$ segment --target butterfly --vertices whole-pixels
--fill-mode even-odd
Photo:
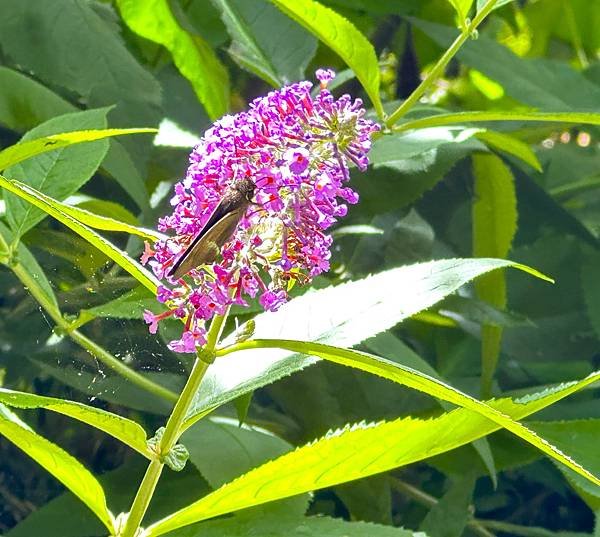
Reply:
[[[198,266],[214,262],[220,253],[222,247],[232,235],[250,204],[256,188],[254,183],[251,179],[245,178],[233,183],[224,194],[222,198],[207,222],[171,268],[167,275],[176,279],[180,278]]]

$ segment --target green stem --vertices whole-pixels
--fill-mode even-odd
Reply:
[[[136,537],[138,531],[148,507],[164,466],[162,459],[175,445],[182,433],[182,425],[208,368],[215,358],[216,354],[215,350],[229,312],[214,318],[207,334],[207,343],[198,353],[191,373],[168,420],[158,448],[157,458],[152,460],[139,487],[128,516],[125,527],[120,537]]]
[[[130,511],[128,515],[125,527],[120,535],[124,536],[128,535],[132,537],[136,536],[141,522],[154,493],[163,469],[165,465],[157,458],[151,461],[141,482],[135,497]]]
[[[9,267],[33,297],[53,320],[59,329],[66,334],[74,341],[104,364],[112,369],[124,378],[143,389],[157,396],[173,402],[177,401],[177,394],[155,383],[133,370],[102,347],[78,331],[72,329],[70,322],[65,319],[60,310],[41,287],[36,279],[21,265],[17,263]]]
[[[76,330],[67,331],[70,338],[93,355],[100,361],[112,369],[125,379],[152,394],[174,403],[177,399],[176,393],[154,382],[130,368],[120,360],[83,334]],[[68,322],[66,325],[68,330]]]
[[[445,52],[418,87],[412,93],[386,120],[386,127],[390,128],[412,108],[429,88],[439,77],[449,62],[456,54],[466,40],[470,38],[473,33],[493,8],[498,0],[488,0],[484,6],[479,10],[474,18],[462,31],[452,44]]]

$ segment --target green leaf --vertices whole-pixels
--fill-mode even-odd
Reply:
[[[63,213],[92,228],[108,231],[128,233],[134,235],[139,236],[152,242],[166,238],[163,234],[154,230],[140,227],[121,221],[94,213],[87,209],[65,204],[54,200],[53,205]],[[99,206],[98,202],[102,203],[102,200],[97,200],[87,205],[94,207]]]
[[[101,486],[91,473],[74,458],[58,446],[40,436],[3,405],[0,404],[0,433],[32,458],[76,495],[102,522],[110,532],[115,533],[112,515],[107,508],[105,495]]]
[[[68,124],[70,119],[74,119],[74,123],[87,120],[80,115],[96,111],[74,113],[77,118],[66,118],[73,115],[69,114],[56,118],[56,122],[52,120],[27,133],[19,143],[0,151],[0,170],[4,170],[11,166],[41,154],[53,151],[84,142],[89,142],[122,135],[145,133],[156,133],[158,129],[148,128],[108,129],[102,129],[66,132],[39,137],[37,135],[49,130],[56,130],[63,122]],[[51,126],[46,126],[51,122]],[[60,124],[55,127],[56,123]]]
[[[466,525],[471,516],[469,509],[473,494],[475,483],[475,474],[472,472],[456,478],[453,482],[442,498],[430,510],[420,525],[420,529],[425,532],[428,537],[454,537],[462,535]]]
[[[45,273],[35,258],[23,243],[19,242],[17,249],[17,262],[20,266],[27,274],[29,278],[36,280],[40,288],[45,295],[48,302],[52,304],[58,308],[58,303],[53,289]],[[9,245],[14,243],[14,236],[10,230],[0,220],[0,236],[5,243]]]
[[[82,315],[94,318],[142,319],[145,308],[156,312],[157,309],[165,309],[157,300],[155,295],[149,291],[146,287],[140,286],[104,304],[83,310]]]
[[[382,272],[364,279],[308,293],[287,303],[276,313],[267,312],[254,318],[256,323],[255,338],[279,338],[315,341],[342,346],[352,346],[390,328],[402,320],[431,306],[477,276],[498,268],[511,266],[528,271],[533,270],[505,260],[483,259],[452,259],[412,265]],[[273,349],[252,351],[218,360],[210,367],[188,415],[188,425],[204,413],[243,394],[282,378],[315,363],[315,359]],[[230,335],[224,344],[233,344],[235,337]],[[298,319],[310,319],[310,322],[298,322]]]
[[[472,297],[466,297],[457,295],[453,295],[444,300],[439,309],[444,315],[450,312],[455,313],[468,320],[480,324],[487,324],[505,327],[535,326],[533,322],[525,316],[510,311],[500,310],[487,303]]]
[[[380,86],[380,74],[378,62],[373,46],[355,26],[339,14],[313,0],[297,0],[290,2],[283,0],[271,0],[281,11],[303,26],[341,57],[344,61],[355,73],[364,88],[380,118],[384,115],[383,108],[379,94]]]
[[[224,418],[214,418],[200,421],[187,431],[181,439],[190,452],[190,460],[214,489],[218,488],[238,476],[268,461],[276,458],[292,450],[293,446],[284,440],[263,429],[239,425],[232,420]],[[303,515],[308,507],[309,497],[305,495],[281,503],[266,509],[259,509],[264,514],[278,514],[282,516]]]
[[[445,381],[432,366],[401,340],[388,331],[369,339],[364,342],[366,348],[383,357],[426,374],[441,381]],[[483,438],[473,442],[473,447],[477,452],[488,471],[491,479],[495,487],[497,482],[497,478],[494,459],[489,446],[487,439]],[[440,406],[445,410],[451,410],[453,405],[443,400],[439,400]],[[455,295],[448,298],[460,298]]]
[[[182,444],[177,443],[165,454],[160,456],[160,461],[172,470],[176,472],[182,471],[184,469],[189,458],[189,453],[186,447]],[[148,440],[148,447],[152,453],[160,453],[160,444],[165,431],[165,427],[160,427],[154,436]]]
[[[233,402],[236,412],[238,420],[238,425],[242,426],[246,421],[248,413],[252,400],[253,392],[248,392],[235,399]]]
[[[52,117],[75,111],[75,107],[61,97],[33,79],[19,72],[0,65],[0,86],[2,90],[0,94],[0,123],[8,128],[17,132],[23,132],[31,129]]]
[[[77,100],[77,95],[89,108],[117,105],[111,116],[111,126],[156,126],[160,118],[161,90],[155,78],[140,64],[126,47],[119,25],[108,23],[94,7],[98,4],[69,0],[58,0],[40,3],[36,0],[3,0],[3,16],[0,20],[0,46],[5,54],[16,64],[50,86],[63,89]],[[151,146],[149,141],[139,138],[125,141],[140,170],[144,168]]]
[[[481,36],[476,40],[466,41],[457,54],[457,58],[469,66],[475,68],[491,79],[501,84],[507,94],[526,105],[544,110],[562,110],[595,111],[600,100],[600,87],[588,79],[581,73],[571,68],[567,63],[556,60],[540,59],[523,59],[498,42],[486,36]],[[457,36],[456,30],[449,27],[416,19],[411,19],[412,23],[430,37],[443,48],[447,48]]]
[[[289,537],[409,537],[427,537],[424,533],[407,530],[390,526],[358,521],[349,522],[338,518],[334,519],[326,516],[294,517],[290,515],[272,516],[267,517],[259,515],[249,516],[245,514],[224,520],[211,521],[188,528],[177,530],[169,535],[173,537],[247,537],[253,534],[268,537],[282,536]]]
[[[468,15],[473,3],[473,0],[448,0],[452,5],[457,13],[461,28],[462,27],[466,27],[465,23]]]
[[[59,140],[46,139],[49,135],[71,131],[106,127],[106,116],[109,110],[106,108],[72,113],[53,118],[26,133],[19,144],[6,149],[0,155],[0,169],[5,171],[6,176],[23,182],[41,191],[60,199],[64,199],[75,192],[92,177],[108,151],[108,141],[102,140],[72,147],[61,147]],[[7,217],[11,228],[18,238],[44,218],[44,213],[15,196],[9,194],[5,198]],[[32,160],[23,161],[32,155],[38,155]],[[50,151],[55,145],[59,148],[55,151]]]
[[[74,231],[105,254],[153,293],[156,294],[157,287],[160,283],[152,274],[111,243],[83,224],[63,212],[53,199],[18,181],[11,181],[0,175],[0,186],[39,208],[59,221]]]
[[[541,436],[561,449],[567,449],[575,458],[579,462],[594,472],[600,473],[600,458],[598,454],[597,441],[600,434],[600,419],[583,419],[555,422],[536,422],[527,424]],[[577,491],[583,491],[583,497],[592,509],[600,509],[600,486],[592,484],[568,468],[558,464],[560,470],[564,473],[567,479]]]
[[[435,127],[416,130],[409,133],[396,133],[383,136],[375,141],[369,157],[370,163],[375,167],[386,167],[404,171],[407,167],[407,161],[414,161],[417,165],[425,158],[434,158],[437,150],[440,146],[452,143],[461,144],[479,132],[478,129],[458,127],[451,128],[443,127]]]
[[[473,255],[477,257],[492,257],[503,258],[507,256],[517,229],[517,204],[513,174],[497,155],[473,155],[474,197],[472,208]],[[503,327],[486,324],[481,330],[482,392],[486,397],[491,395],[493,378],[500,352]],[[500,309],[505,309],[507,304],[505,276],[502,272],[485,275],[475,283],[478,297]]]
[[[394,127],[394,132],[402,132],[408,130],[451,125],[463,125],[467,123],[506,121],[536,122],[566,123],[600,125],[600,113],[586,112],[538,112],[534,111],[518,112],[508,110],[506,111],[486,111],[443,113],[423,118],[408,121]]]
[[[594,483],[600,486],[600,478],[595,476],[570,459],[556,448],[519,423],[511,420],[501,413],[496,411],[491,407],[439,380],[418,371],[385,359],[363,352],[304,341],[299,341],[275,339],[264,339],[244,342],[236,346],[235,350],[278,348],[287,350],[302,354],[312,355],[342,365],[359,369],[426,393],[433,396],[462,407],[468,408],[483,415],[536,447],[546,454],[562,463]],[[593,378],[600,379],[600,372]]]
[[[488,130],[476,132],[475,137],[484,142],[491,147],[503,151],[516,157],[533,167],[537,171],[542,172],[542,167],[536,155],[529,145],[514,137],[507,134]]]
[[[107,532],[87,508],[67,491],[39,507],[13,528],[6,533],[4,537],[107,537]],[[153,495],[155,501],[151,502],[147,514],[149,520],[160,518],[189,503],[210,490],[205,482],[191,464],[182,472],[164,472]],[[103,487],[112,513],[123,513],[130,509],[138,485],[142,480],[148,465],[148,461],[140,457],[125,458],[124,463],[115,470],[104,472],[98,479]]]
[[[42,396],[0,388],[0,402],[8,406],[25,409],[42,408],[65,415],[94,427],[116,438],[146,457],[150,458],[151,454],[146,445],[146,434],[143,428],[136,422],[104,410],[88,406],[81,403],[50,397]]]
[[[333,432],[320,439],[259,467],[194,503],[147,528],[148,537],[156,537],[180,527],[233,511],[304,492],[323,488],[403,466],[451,450],[497,430],[499,426],[469,409],[461,408],[432,419],[401,418],[395,421],[353,425]],[[592,384],[600,379],[600,372],[580,381],[564,385],[514,401],[507,399],[487,402],[490,407],[507,418],[518,420]]]
[[[144,180],[131,155],[120,142],[111,139],[109,150],[103,162],[102,167],[124,190],[136,203],[143,210],[149,210],[148,194]]]
[[[303,30],[294,22],[268,3],[260,0],[212,0],[219,9],[223,20],[233,40],[228,50],[230,54],[237,63],[275,87],[282,86],[292,81],[301,79],[308,64],[316,51],[317,43],[315,38]]]
[[[88,98],[100,88],[111,101],[135,101],[157,106],[160,102],[160,90],[154,78],[140,65],[126,48],[122,40],[90,6],[84,3],[59,0],[50,3],[38,4],[36,0],[8,0],[3,3],[4,16],[0,26],[3,50],[17,63],[26,67],[45,81],[68,89]],[[31,39],[35,36],[39,47],[31,47]],[[57,59],[69,57],[70,62],[62,62]],[[22,24],[27,20],[36,22],[30,25]]]
[[[515,1],[513,0],[497,0],[495,4],[494,5],[493,9],[497,9],[509,3]],[[477,10],[480,11],[483,7],[489,0],[477,0]]]
[[[141,133],[154,133],[155,129],[142,129],[112,129],[81,131],[52,135],[11,146],[0,153],[0,169],[7,167],[40,154],[76,144],[122,135]],[[53,195],[60,199],[67,197],[81,186],[81,180],[71,182],[63,181],[64,176],[62,172],[64,165],[58,163],[65,158],[71,163],[72,155],[64,158],[59,150],[56,156],[52,156],[52,160],[56,160],[57,164],[52,166],[52,170],[43,179],[36,171],[38,166],[26,164],[19,168],[16,177],[25,176],[27,185],[32,182],[29,178],[37,176],[38,181],[33,181],[42,192]],[[111,218],[99,216],[88,211],[60,203],[64,212],[81,221],[85,221],[90,227],[104,230],[125,232],[141,236],[154,241],[161,238],[161,234],[153,231],[129,225]],[[19,215],[24,221],[23,226],[26,230],[31,227],[35,221],[40,219],[25,209],[23,217],[18,209],[12,209],[19,211],[13,217],[17,227]],[[9,220],[12,214],[11,207],[21,207],[20,203],[8,201]],[[6,173],[10,174],[14,168],[9,168]],[[14,199],[9,196],[8,200]]]
[[[91,397],[100,399],[118,405],[159,415],[168,415],[172,409],[172,402],[162,398],[157,398],[155,394],[137,386],[117,375],[110,375],[104,376],[84,370],[80,366],[76,367],[69,365],[56,366],[56,356],[52,355],[46,360],[35,359],[31,361],[45,374],[49,375],[63,383]],[[171,390],[175,393],[179,393],[183,387],[185,379],[172,373],[165,373],[149,372],[144,375],[153,382]]]
[[[403,207],[416,200],[438,183],[444,176],[460,160],[474,151],[486,151],[486,146],[473,137],[461,143],[451,142],[443,144],[403,160],[396,157],[390,152],[393,162],[393,167],[388,167],[385,161],[375,167],[370,167],[366,173],[353,175],[352,180],[354,186],[361,196],[359,209],[361,213],[374,216]],[[381,196],[381,192],[386,192],[386,196]]]
[[[70,206],[85,210],[98,216],[111,218],[133,226],[139,226],[139,219],[127,208],[117,202],[96,198],[81,193],[69,197],[65,202]]]
[[[117,4],[124,20],[131,30],[141,36],[163,46],[172,54],[173,60],[181,74],[190,81],[198,98],[211,118],[215,119],[225,114],[229,107],[229,82],[227,72],[208,43],[198,35],[191,34],[181,27],[166,0],[117,0]]]
[[[598,338],[600,339],[600,282],[598,279],[598,269],[600,266],[600,255],[596,254],[586,261],[582,267],[582,271],[581,275],[583,294],[589,320]]]
[[[28,244],[42,250],[47,251],[51,256],[62,258],[77,269],[86,279],[91,279],[104,266],[109,262],[109,258],[103,254],[79,236],[73,234],[68,231],[56,230],[49,228],[38,228],[28,232],[27,239]]]
[[[0,86],[3,90],[0,94],[0,123],[17,132],[24,132],[56,116],[78,111],[78,109],[58,95],[32,79],[15,71],[0,66]],[[111,140],[109,149],[102,166],[105,171],[112,175],[137,204],[141,208],[147,208],[147,194],[144,182],[129,154],[117,140]]]

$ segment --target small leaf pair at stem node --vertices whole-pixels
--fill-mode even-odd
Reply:
[[[189,457],[189,453],[186,447],[182,444],[177,444],[174,446],[165,454],[161,452],[161,442],[165,431],[165,427],[160,427],[156,432],[155,436],[148,440],[148,446],[151,451],[155,453],[159,461],[175,471],[179,471],[183,470]]]

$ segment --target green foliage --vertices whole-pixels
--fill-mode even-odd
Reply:
[[[111,515],[107,508],[103,489],[93,475],[74,458],[58,446],[35,433],[30,427],[4,406],[0,404],[0,431],[2,435],[25,452],[73,492],[82,502],[86,504],[112,533],[114,525]]]
[[[0,175],[0,186],[52,216],[81,236],[125,269],[142,284],[154,293],[158,284],[156,279],[146,270],[122,251],[76,219],[60,209],[60,205],[52,198],[41,193],[26,185],[15,180],[11,181]]]
[[[402,320],[431,306],[470,280],[491,270],[514,265],[510,262],[491,259],[454,259],[398,268],[362,279],[306,294],[286,304],[276,313],[263,313],[255,317],[254,338],[316,341],[343,346],[353,346],[392,327]],[[187,423],[190,424],[213,408],[257,388],[300,370],[314,363],[314,359],[302,356],[305,352],[259,348],[217,361],[210,369],[188,412]],[[310,318],[311,323],[295,323],[289,319]],[[231,336],[223,342],[233,344],[235,338]],[[518,266],[523,270],[532,271],[526,267]]]
[[[475,199],[472,206],[473,236],[473,255],[477,257],[484,256],[504,258],[508,255],[517,229],[517,201],[515,193],[514,178],[509,168],[496,155],[475,155],[473,159],[474,191]],[[482,394],[487,397],[492,393],[491,385],[500,352],[502,327],[485,324],[482,328],[481,338],[482,366]],[[486,275],[476,283],[477,294],[480,299],[500,309],[505,309],[507,304],[505,276],[499,273]]]
[[[120,440],[143,455],[148,457],[149,453],[146,443],[146,434],[142,427],[136,423],[121,416],[79,403],[55,398],[39,396],[0,388],[0,402],[7,406],[26,409],[41,408],[69,416],[103,431]]]
[[[277,7],[312,33],[331,49],[338,54],[353,71],[369,96],[376,111],[381,116],[383,112],[379,91],[380,87],[380,74],[374,49],[365,37],[347,20],[335,12],[323,6],[314,0],[299,0],[295,2],[288,2],[281,0],[271,0]]]
[[[247,69],[275,87],[281,86],[303,77],[307,65],[316,51],[316,39],[304,32],[299,26],[268,3],[250,0],[214,0],[214,4],[219,8],[223,20],[233,40],[228,50],[233,59],[242,67]]]
[[[172,54],[174,63],[182,74],[190,81],[198,98],[211,118],[216,119],[225,113],[228,107],[229,85],[227,72],[208,43],[199,36],[191,34],[180,25],[166,0],[139,1],[135,0],[118,0],[118,5],[123,19],[132,30],[143,37],[163,46]]]
[[[600,74],[597,2],[549,0],[115,0],[3,0],[0,25],[0,533],[13,537],[134,536],[139,526],[147,536],[201,537],[214,535],[426,537],[486,535],[531,535],[535,537],[593,537],[600,526],[598,351],[600,339],[600,152],[598,145]],[[307,286],[290,285],[291,302],[267,314],[257,302],[232,308],[229,319],[217,322],[201,357],[212,365],[169,351],[165,344],[180,334],[182,318],[162,321],[157,333],[149,335],[143,312],[167,312],[155,298],[161,282],[138,260],[162,235],[155,222],[169,211],[173,182],[185,176],[188,149],[214,119],[246,108],[255,97],[295,80],[313,80],[316,68],[333,68],[339,73],[328,88],[364,100],[369,117],[385,124],[372,138],[369,169],[350,178],[361,199],[333,229],[332,269]]]
[[[330,433],[323,438],[255,469],[240,478],[225,485],[211,494],[149,528],[149,535],[153,537],[166,533],[178,527],[242,508],[260,504],[274,499],[292,495],[390,469],[434,455],[478,438],[498,428],[488,420],[464,408],[427,420],[407,418],[394,421],[366,424],[356,424]],[[532,394],[529,400],[501,400],[489,402],[490,406],[503,414],[519,419],[542,408],[598,379],[598,374],[582,382],[562,387],[547,393]]]
[[[435,537],[450,537],[463,534],[468,519],[469,505],[471,504],[475,483],[475,475],[471,472],[456,479],[440,500],[429,512],[421,524],[421,528],[428,536]]]

